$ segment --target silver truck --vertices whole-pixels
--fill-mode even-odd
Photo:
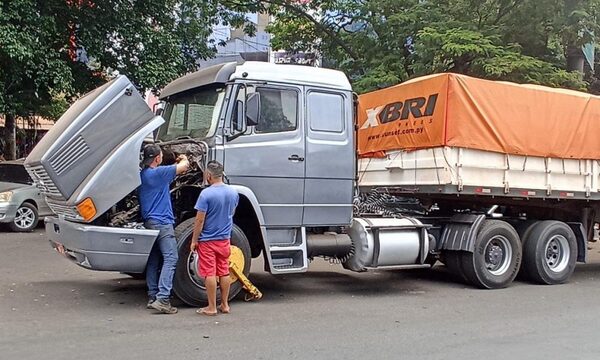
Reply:
[[[585,261],[586,244],[594,218],[592,209],[576,196],[569,200],[578,209],[586,208],[582,219],[567,212],[552,212],[528,195],[497,196],[496,192],[468,192],[458,189],[440,192],[439,187],[424,188],[411,196],[396,196],[388,191],[395,176],[418,170],[359,160],[356,155],[356,99],[346,75],[338,71],[300,66],[248,62],[216,65],[179,78],[164,88],[159,97],[166,104],[160,116],[153,113],[126,77],[121,76],[81,98],[61,118],[26,160],[26,166],[57,217],[46,218],[46,232],[52,246],[77,264],[88,269],[142,274],[158,231],[142,227],[135,189],[140,185],[139,168],[140,150],[144,142],[155,141],[163,148],[166,163],[173,162],[178,154],[187,154],[192,164],[189,172],[177,177],[171,188],[180,256],[174,286],[174,293],[187,304],[197,305],[206,301],[203,281],[197,274],[197,259],[190,254],[188,245],[193,231],[194,204],[203,187],[202,172],[209,159],[224,163],[227,179],[240,195],[232,237],[232,260],[248,274],[252,258],[263,256],[266,271],[275,274],[306,272],[313,257],[336,259],[348,270],[359,272],[377,268],[428,267],[440,259],[462,280],[482,288],[500,288],[509,285],[522,267],[526,276],[540,283],[553,284],[568,281],[577,260]],[[242,289],[239,281],[232,286],[232,298]],[[463,194],[459,201],[453,201],[454,192]]]

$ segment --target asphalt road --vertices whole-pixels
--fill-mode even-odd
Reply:
[[[516,282],[507,289],[490,291],[474,289],[454,282],[442,265],[429,270],[378,271],[361,274],[344,271],[341,266],[319,261],[312,263],[309,273],[276,277],[263,272],[260,260],[254,263],[251,278],[266,296],[257,303],[232,302],[232,314],[212,318],[195,315],[195,309],[182,307],[177,315],[154,314],[145,308],[145,283],[120,274],[93,272],[75,266],[51,250],[41,229],[29,234],[0,233],[0,359],[276,359],[600,359],[600,255],[597,248],[590,251],[596,260],[578,267],[570,283],[559,286],[542,286]]]

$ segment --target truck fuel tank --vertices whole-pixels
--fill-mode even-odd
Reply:
[[[386,266],[393,266],[423,264],[429,250],[429,239],[426,226],[416,219],[408,217],[402,218],[354,218],[348,232],[353,244],[353,253],[343,264],[345,268],[354,271],[365,271],[369,268],[374,268]]]

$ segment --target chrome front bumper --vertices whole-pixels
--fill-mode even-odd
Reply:
[[[150,252],[159,232],[158,230],[142,229],[132,229],[96,226],[68,221],[57,217],[45,217],[45,224],[46,234],[53,248],[80,266],[94,270],[139,273],[144,272]]]

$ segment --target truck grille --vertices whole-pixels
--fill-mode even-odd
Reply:
[[[50,159],[50,163],[53,169],[57,175],[60,175],[73,165],[91,150],[81,135],[79,135],[72,141],[66,146],[62,148]]]
[[[65,219],[72,220],[81,221],[84,219],[79,215],[75,206],[70,206],[50,201],[46,201],[51,210],[56,214],[65,217]]]
[[[45,170],[41,164],[36,166],[26,166],[26,170],[32,178],[37,188],[45,195],[64,200],[64,198],[50,177]]]

